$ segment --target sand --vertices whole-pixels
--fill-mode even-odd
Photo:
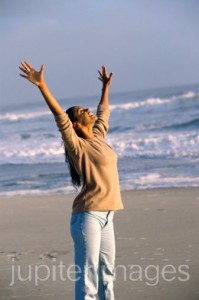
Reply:
[[[117,251],[116,256],[116,269],[115,292],[116,300],[160,300],[199,300],[199,188],[180,188],[178,189],[157,189],[122,192],[125,209],[115,214],[115,231]],[[0,299],[25,299],[29,300],[44,299],[70,300],[74,299],[73,249],[73,245],[69,230],[70,214],[74,195],[51,195],[47,196],[29,196],[0,199]]]

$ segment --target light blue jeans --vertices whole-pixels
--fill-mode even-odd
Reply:
[[[113,221],[114,211],[90,211],[86,212],[73,213],[71,216],[71,224],[70,222],[71,233],[74,243],[74,256],[76,272],[75,283],[75,300],[82,300],[97,299],[97,294],[100,300],[114,300],[113,284],[115,273],[114,267],[115,261],[115,241]]]

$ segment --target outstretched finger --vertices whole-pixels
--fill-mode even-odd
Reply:
[[[99,75],[102,77],[103,77],[103,76],[100,70],[98,70]]]
[[[29,71],[30,68],[29,68],[27,64],[23,61],[22,63],[21,61],[21,64],[25,69]]]
[[[107,78],[107,71],[105,65],[103,65],[102,68],[103,73]]]
[[[26,65],[31,69],[34,68],[26,61],[25,60]]]
[[[19,69],[22,71],[27,74],[29,72],[27,70],[19,66]]]
[[[102,78],[100,77],[98,77],[99,80],[103,82]]]
[[[28,78],[29,77],[22,74],[18,74],[22,77],[28,79]]]

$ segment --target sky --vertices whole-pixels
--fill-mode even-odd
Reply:
[[[107,67],[108,72],[113,71],[113,82],[111,92],[113,93],[160,87],[199,83],[199,0],[193,0],[55,0],[0,0],[0,39],[1,43],[0,50],[0,105],[39,101],[40,97],[37,87],[33,85],[19,76],[20,71],[18,67],[21,61],[27,60],[38,70],[43,63],[45,67],[45,79],[53,94],[59,99],[88,96],[100,94],[101,86],[97,71],[104,63]]]

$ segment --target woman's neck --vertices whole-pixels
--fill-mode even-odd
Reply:
[[[81,130],[80,129],[77,133],[79,137],[86,139],[93,139],[94,137],[93,130],[93,126],[89,127],[82,127]]]

